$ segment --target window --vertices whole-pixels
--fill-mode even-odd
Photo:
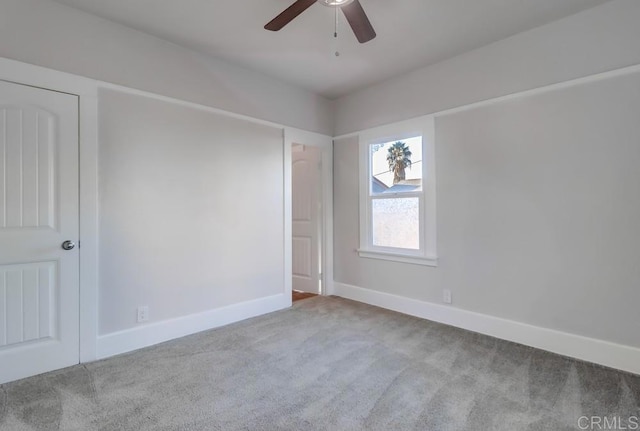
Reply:
[[[419,119],[365,131],[360,134],[360,247],[358,251],[361,257],[376,258],[411,263],[436,266],[435,245],[435,182],[434,155],[434,129],[432,116]]]

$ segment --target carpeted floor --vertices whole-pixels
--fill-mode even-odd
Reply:
[[[487,337],[339,298],[318,297],[298,302],[289,309],[117,357],[3,385],[0,391],[0,431],[45,430],[431,430],[438,431],[455,430],[577,430],[580,416],[603,416],[627,418],[640,413],[640,377],[622,373]]]

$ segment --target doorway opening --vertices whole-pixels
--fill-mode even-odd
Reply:
[[[323,235],[322,156],[322,149],[318,147],[294,143],[291,148],[292,210],[292,302],[324,294],[324,289],[322,277]]]

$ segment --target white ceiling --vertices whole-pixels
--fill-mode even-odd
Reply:
[[[334,55],[335,47],[333,38],[334,10],[318,4],[314,5],[278,33],[265,31],[262,27],[294,1],[287,0],[55,0],[198,51],[265,73],[330,98],[335,98],[416,68],[432,64],[490,43],[603,3],[610,0],[360,0],[378,34],[377,38],[367,44],[359,45],[343,16],[339,14],[338,58]]]

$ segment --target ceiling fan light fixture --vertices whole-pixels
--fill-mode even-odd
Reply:
[[[336,8],[337,7],[341,7],[353,2],[355,0],[318,0],[318,2],[325,6],[330,7]]]
[[[263,27],[270,31],[278,31],[288,24],[294,19],[317,2],[329,7],[335,8],[336,16],[338,7],[344,15],[359,42],[364,43],[368,42],[376,37],[376,33],[363,8],[359,0],[297,0]]]

